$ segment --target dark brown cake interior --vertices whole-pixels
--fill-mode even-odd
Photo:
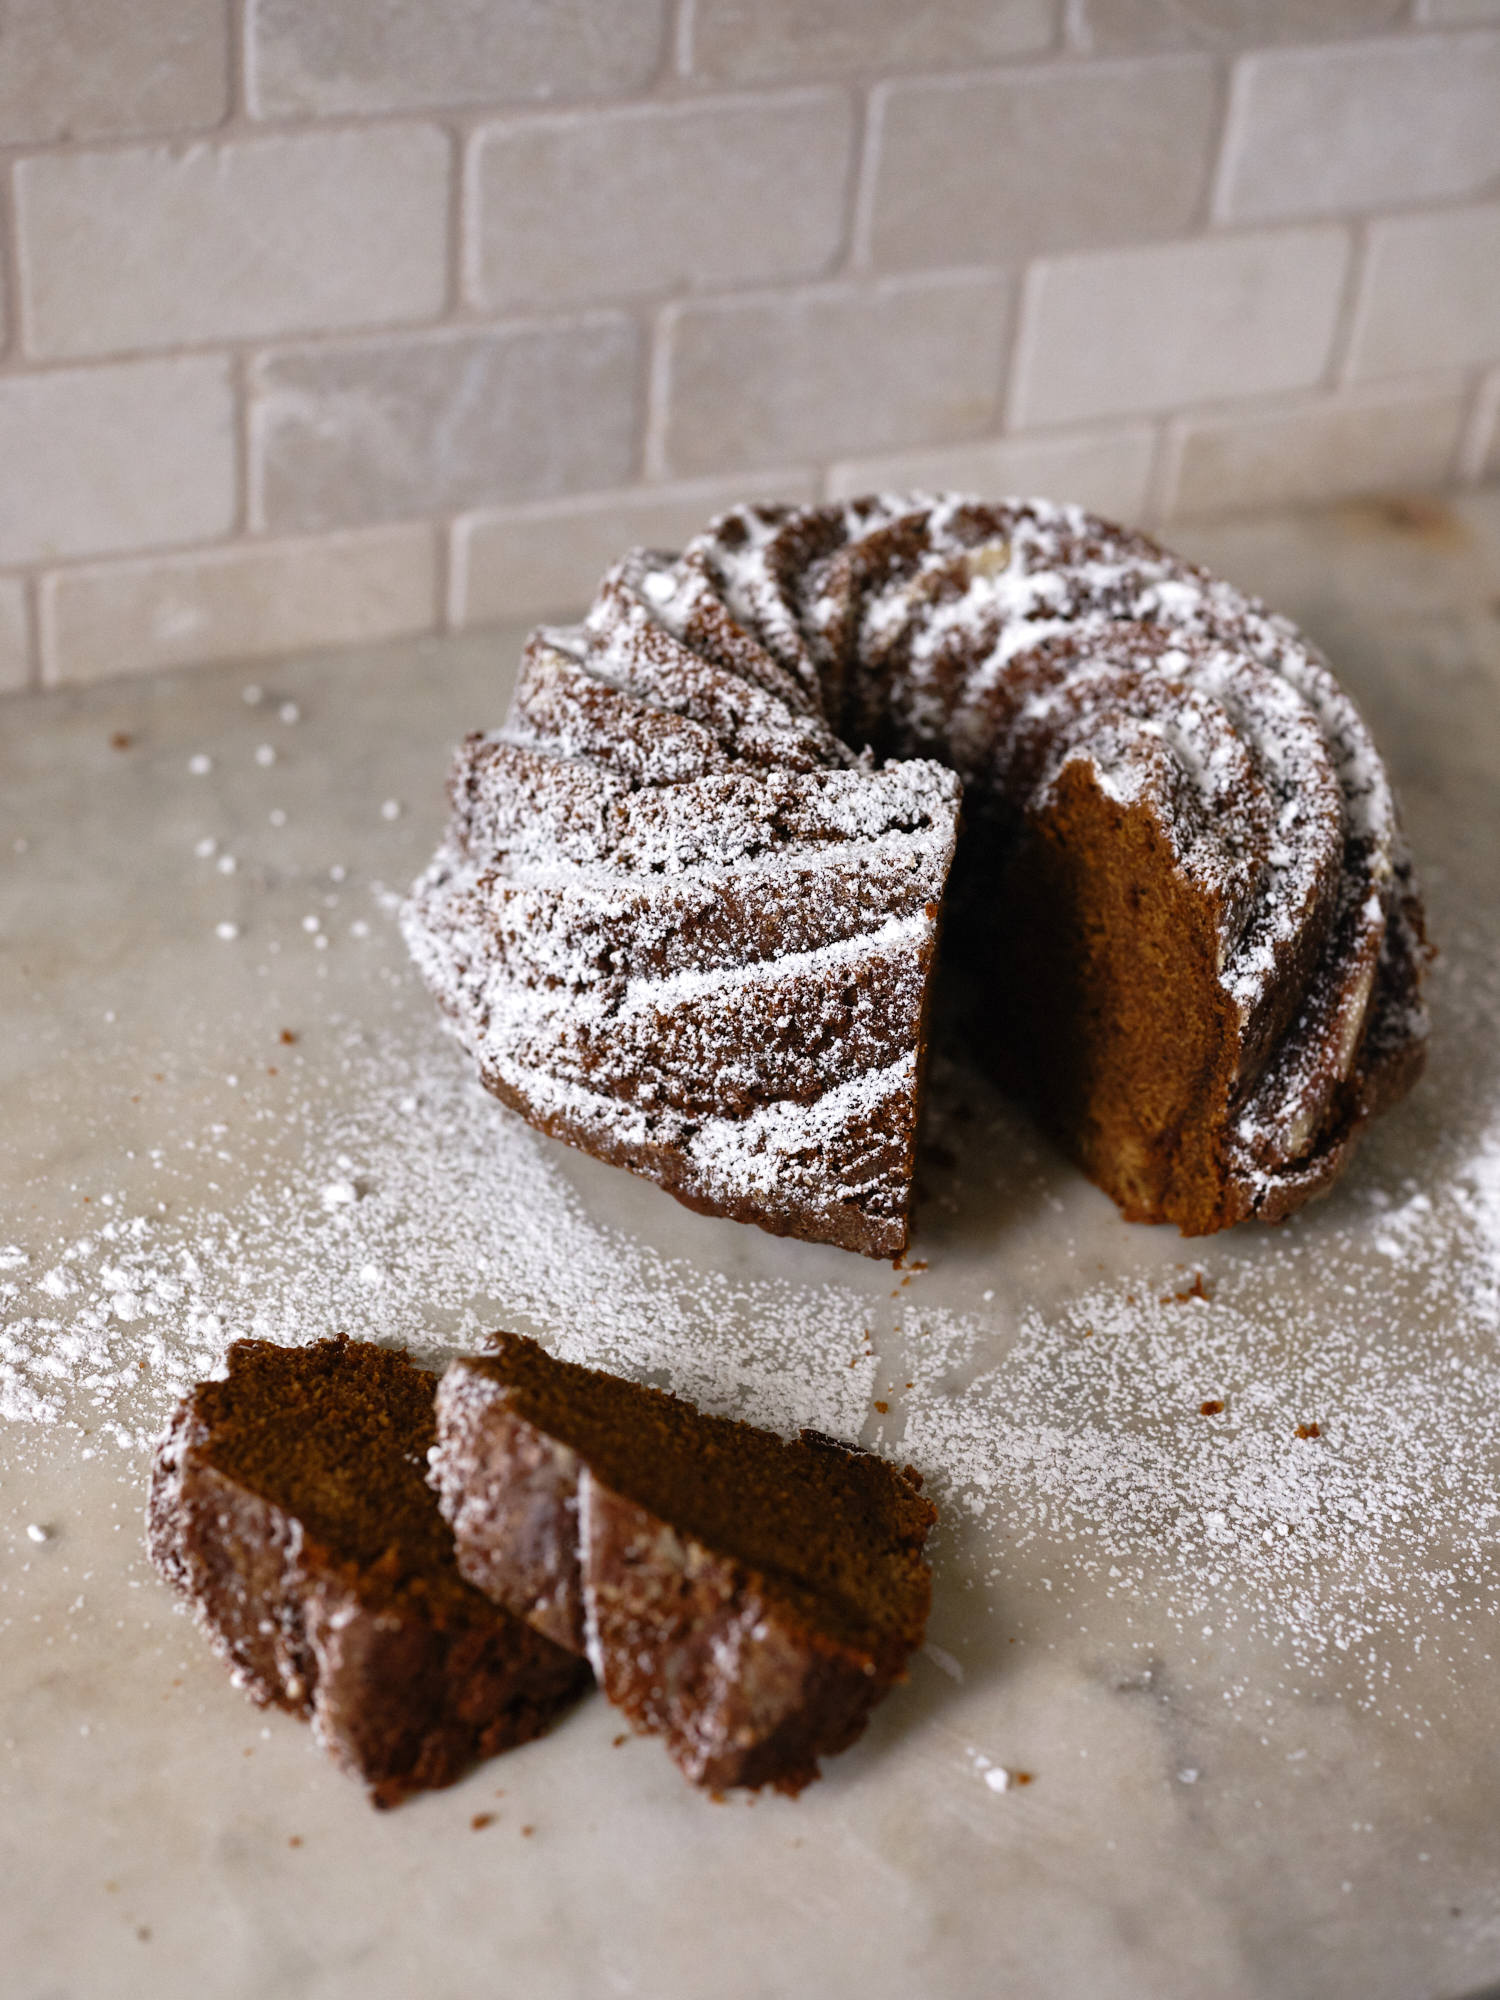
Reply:
[[[1006,1087],[1027,1098],[1091,1178],[1132,1221],[1172,1220],[1188,1235],[1209,1233],[1237,1219],[1225,1195],[1224,1128],[1239,1046],[1234,1010],[1216,975],[1213,911],[1187,883],[1150,806],[1116,804],[1081,763],[1065,771],[1046,814],[983,856],[996,889],[988,923],[988,1005],[975,1037],[978,1055]],[[1018,963],[1026,976],[1005,976]]]
[[[494,1613],[458,1572],[452,1538],[426,1482],[427,1452],[436,1439],[434,1408],[436,1381],[400,1354],[340,1336],[295,1350],[252,1339],[235,1343],[228,1380],[204,1383],[197,1392],[200,1413],[211,1434],[207,1456],[220,1472],[299,1520],[307,1536],[321,1544],[370,1603],[421,1596],[427,1615],[440,1626]]]
[[[813,1628],[845,1642],[862,1643],[875,1636],[918,1644],[929,1604],[930,1582],[920,1547],[936,1516],[912,1472],[900,1473],[883,1460],[808,1433],[794,1444],[740,1422],[701,1413],[665,1392],[553,1358],[524,1335],[500,1334],[498,1352],[481,1363],[510,1388],[510,1408],[540,1431],[572,1448],[603,1484],[712,1550],[764,1575]]]

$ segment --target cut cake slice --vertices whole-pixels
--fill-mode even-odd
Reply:
[[[296,1350],[248,1339],[229,1348],[227,1379],[201,1383],[181,1402],[155,1458],[147,1518],[149,1554],[164,1576],[191,1601],[213,1647],[254,1699],[311,1720],[319,1740],[343,1769],[366,1780],[376,1806],[393,1806],[411,1792],[451,1784],[471,1762],[531,1739],[589,1679],[583,1662],[473,1589],[458,1572],[453,1541],[423,1476],[434,1437],[434,1379],[396,1352],[339,1337]]]
[[[848,1747],[923,1637],[932,1581],[921,1547],[937,1515],[914,1472],[806,1430],[794,1444],[746,1424],[701,1413],[667,1393],[551,1357],[532,1339],[500,1333],[495,1354],[453,1363],[441,1380],[431,1478],[457,1540],[459,1569],[474,1585],[558,1643],[587,1653],[602,1689],[640,1731],[660,1734],[688,1779],[716,1790],[769,1784],[793,1794],[818,1775],[817,1759]]]

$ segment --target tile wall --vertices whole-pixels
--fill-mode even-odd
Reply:
[[[892,483],[1053,493],[1165,529],[1227,512],[1500,477],[1500,0],[422,0],[0,0],[0,689],[483,623],[578,606],[602,566],[633,540],[672,545],[736,497],[837,495]]]

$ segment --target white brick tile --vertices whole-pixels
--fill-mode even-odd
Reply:
[[[853,133],[853,102],[846,92],[819,90],[778,97],[740,98],[516,120],[479,134],[472,166],[477,215],[476,297],[491,311],[628,297],[770,279],[818,277],[839,252]]]
[[[0,144],[26,144],[197,131],[217,125],[229,110],[228,7],[225,0],[33,0],[7,0],[0,29]]]
[[[1173,549],[1268,602],[1306,629],[1336,639],[1342,627],[1374,631],[1388,617],[1414,628],[1417,619],[1431,619],[1451,634],[1453,645],[1427,655],[1434,665],[1444,652],[1457,670],[1460,660],[1477,664],[1474,637],[1487,649],[1493,645],[1495,495],[1433,497],[1391,492],[1309,512],[1282,510],[1230,519],[1176,524],[1168,535]],[[1452,628],[1464,614],[1478,614],[1485,623],[1464,636]],[[1492,738],[1481,747],[1492,783]],[[1423,677],[1419,669],[1408,684],[1420,700]]]
[[[430,317],[445,299],[449,142],[436,127],[399,125],[198,146],[39,156],[17,168],[17,204],[27,346],[37,356],[61,357]]]
[[[1436,25],[1466,25],[1489,22],[1500,22],[1500,0],[1417,0],[1417,18],[1424,23]]]
[[[1468,400],[1461,384],[1425,385],[1298,403],[1274,411],[1194,420],[1182,425],[1175,441],[1176,477],[1166,512],[1174,519],[1200,518],[1272,507],[1308,505],[1395,488],[1435,488],[1450,480]]]
[[[1471,208],[1392,220],[1371,226],[1364,278],[1351,352],[1351,371],[1358,378],[1473,366],[1500,359],[1500,202]]]
[[[638,476],[643,371],[638,328],[620,314],[598,314],[568,322],[294,349],[268,358],[258,368],[252,419],[252,478],[258,521],[277,532],[303,532],[382,520],[418,519],[489,505],[612,489]]]
[[[1314,35],[1326,40],[1398,24],[1406,16],[1409,0],[1297,0],[1069,0],[1070,42],[1084,54],[1200,46],[1228,48],[1287,41],[1304,42]]]
[[[212,538],[229,530],[235,515],[234,399],[226,362],[206,357],[52,371],[0,379],[0,563],[18,564]]]
[[[1239,221],[1290,219],[1482,193],[1500,171],[1500,33],[1455,36],[1407,36],[1364,43],[1262,52],[1243,58],[1236,71],[1218,207],[1223,218]]]
[[[973,66],[1040,52],[1053,45],[1057,10],[1056,0],[694,0],[691,45],[693,74],[702,78],[749,82],[839,74]]]
[[[1136,520],[1145,510],[1155,445],[1154,431],[1148,425],[1133,425],[1113,430],[1003,438],[974,444],[838,462],[830,469],[827,486],[830,498],[847,498],[873,491],[967,492],[992,500],[1021,496],[1073,501],[1112,518]]]
[[[125,672],[271,655],[375,640],[433,629],[437,597],[435,529],[422,523],[289,544],[245,544],[201,554],[95,565],[54,573],[42,580],[43,673],[47,682],[88,681]]]
[[[598,4],[598,0],[423,0],[423,5],[370,4],[370,0],[250,0],[246,28],[249,93],[253,113],[268,117],[391,110],[592,95],[638,90],[653,78],[665,54],[668,0],[626,0],[626,4]]]
[[[1482,483],[1500,471],[1500,367],[1481,378],[1471,399],[1468,416],[1456,460],[1456,475],[1458,484],[1470,486]]]
[[[649,488],[472,515],[460,520],[454,528],[454,577],[449,609],[453,623],[465,626],[577,612],[587,606],[605,569],[632,546],[678,549],[720,512],[743,500],[775,500],[804,504],[815,500],[817,482],[809,471]]]
[[[686,476],[954,441],[994,428],[1011,299],[1010,286],[1000,277],[968,275],[727,300],[673,309],[670,318],[670,390],[664,441],[665,471]]]
[[[1011,398],[1011,422],[1020,428],[1167,410],[1202,401],[1316,385],[1328,365],[1349,253],[1344,230],[1321,228],[1248,233],[1187,243],[1043,260],[1029,272]]]
[[[0,579],[0,693],[23,690],[30,681],[30,656],[24,586],[20,579]]]
[[[1219,86],[1209,60],[1190,56],[1149,61],[1025,69],[1000,77],[926,80],[892,85],[878,95],[879,151],[872,205],[870,251],[877,267],[905,269],[1013,260],[1033,253],[1179,234],[1196,219],[1209,179]]]

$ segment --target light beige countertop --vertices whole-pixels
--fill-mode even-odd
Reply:
[[[1500,494],[1453,506],[1371,507],[1201,531],[1178,544],[1308,625],[1362,704],[1399,785],[1438,943],[1429,1077],[1379,1125],[1335,1195],[1286,1226],[1195,1241],[1126,1225],[1025,1120],[950,1059],[937,1060],[912,1271],[692,1216],[654,1189],[539,1139],[476,1091],[406,962],[390,907],[436,842],[451,741],[502,718],[520,635],[510,632],[108,684],[0,702],[0,1759],[0,1895],[8,1995],[75,1996],[706,1996],[1088,1995],[1088,2000],[1458,1996],[1500,1977],[1500,706]],[[376,1814],[295,1723],[237,1694],[142,1556],[145,1449],[176,1394],[236,1332],[402,1338],[433,1359],[502,1323],[762,1421],[852,1433],[922,1467],[941,1506],[931,1644],[858,1744],[800,1799],[709,1801],[593,1697],[541,1740],[391,1814]]]

